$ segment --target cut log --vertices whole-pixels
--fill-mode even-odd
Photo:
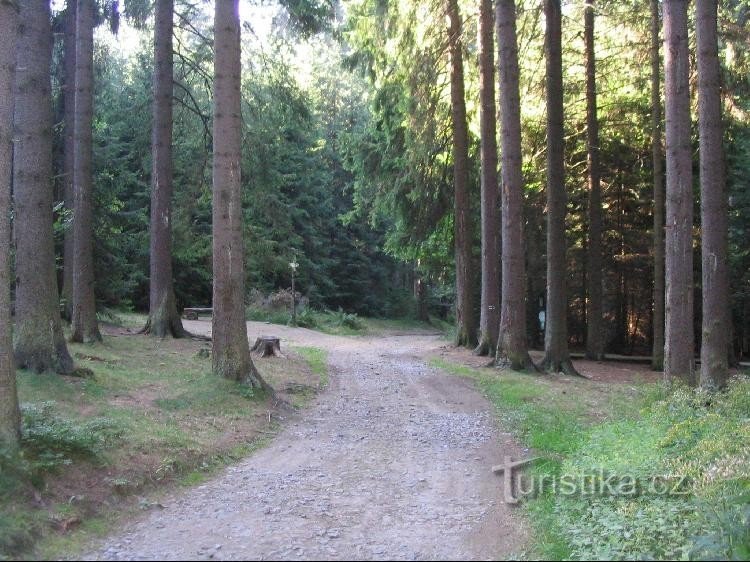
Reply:
[[[270,336],[261,336],[256,339],[255,343],[251,349],[251,351],[256,353],[260,357],[283,357],[283,356],[280,350],[280,340],[278,337]]]

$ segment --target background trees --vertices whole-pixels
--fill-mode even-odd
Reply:
[[[499,281],[479,280],[479,269],[491,273],[493,205],[481,188],[493,185],[490,85],[504,77],[487,78],[491,37],[475,6],[437,1],[390,3],[355,0],[335,23],[304,25],[293,7],[275,20],[275,33],[245,34],[241,87],[241,188],[246,288],[266,293],[290,286],[290,259],[299,261],[298,288],[316,308],[341,308],[367,315],[414,315],[418,309],[456,324],[459,340],[472,331],[492,335],[491,306],[477,305],[499,291]],[[523,0],[511,11],[517,17],[519,106],[505,113],[518,124],[518,164],[507,165],[515,178],[503,180],[520,210],[505,212],[519,218],[508,259],[519,265],[510,268],[524,296],[514,296],[513,312],[525,306],[523,338],[532,348],[543,346],[543,319],[568,348],[600,357],[600,353],[652,354],[655,367],[660,366],[661,223],[659,78],[663,72],[658,53],[659,5],[638,1],[563,4],[559,62],[566,79],[553,98],[565,108],[559,140],[547,147],[545,86],[544,13],[540,4]],[[152,105],[151,91],[162,57],[152,55],[150,31],[157,21],[141,15],[143,43],[121,51],[103,31],[93,45],[92,172],[91,219],[95,305],[102,314],[116,308],[157,309],[148,292],[174,277],[174,307],[210,304],[212,299],[211,180],[213,135],[211,18],[202,7],[177,2],[173,7],[173,194],[149,186],[165,185],[160,148],[171,144],[149,138],[153,126],[164,133],[169,106]],[[748,161],[746,29],[741,4],[729,3],[717,14],[721,44],[727,189],[730,195],[729,270],[735,353],[747,352],[749,337],[746,234],[748,223],[743,167]],[[70,91],[66,74],[74,49],[53,49],[52,90],[56,113],[54,170],[61,200],[70,160],[61,131]],[[149,246],[149,213],[163,216],[171,203],[172,248]],[[62,254],[62,238],[84,224],[58,206],[55,249]],[[684,221],[695,253],[710,233],[697,229],[715,221]],[[689,179],[697,168],[698,128],[690,127],[682,144],[691,148]],[[52,20],[69,38],[75,2]],[[562,182],[547,182],[547,157],[554,159]],[[558,298],[546,298],[561,273],[566,285]],[[700,294],[702,288],[697,261],[687,276]],[[171,238],[154,220],[152,242]],[[307,31],[334,27],[336,34],[312,36]],[[691,324],[695,331],[704,319],[698,306]],[[138,4],[127,3],[125,16],[134,19]],[[96,18],[108,16],[112,7],[105,2]],[[170,266],[169,253],[175,268],[165,277],[159,265]],[[548,184],[553,188],[553,205],[547,207]],[[454,306],[467,311],[456,321]],[[169,86],[155,99],[168,100]],[[558,264],[547,272],[548,256]],[[682,340],[699,344],[679,330]],[[545,223],[554,216],[554,230]]]

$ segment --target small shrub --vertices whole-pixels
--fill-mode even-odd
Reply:
[[[97,458],[105,447],[119,438],[122,432],[113,420],[106,418],[97,418],[81,422],[73,422],[55,414],[53,402],[42,402],[42,403],[22,405],[22,444],[25,452],[32,461],[37,471],[49,471],[59,466],[71,463],[74,458]]]
[[[319,326],[319,322],[316,313],[309,308],[306,308],[297,314],[296,320],[298,326],[311,329],[317,328]]]
[[[355,330],[359,330],[364,329],[364,324],[357,314],[344,312],[340,307],[337,311],[330,313],[331,320],[331,324],[337,327],[346,327]]]

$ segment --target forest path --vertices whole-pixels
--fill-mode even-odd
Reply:
[[[417,333],[374,337],[339,337],[302,329],[248,322],[249,341],[267,332],[282,337],[282,351],[286,345],[318,346],[327,350],[331,385],[285,427],[271,444],[192,490],[173,493],[163,501],[165,508],[145,515],[106,540],[89,558],[114,560],[131,559],[497,559],[519,554],[525,541],[523,520],[501,501],[502,482],[489,468],[508,455],[519,456],[517,445],[496,427],[489,402],[466,380],[445,374],[426,365],[423,355],[444,345],[437,336]],[[210,333],[210,322],[186,322],[186,328],[196,333]]]

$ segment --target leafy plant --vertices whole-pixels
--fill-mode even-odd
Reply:
[[[331,318],[331,324],[337,327],[342,327],[342,326],[356,330],[364,329],[364,324],[356,313],[345,313],[340,307],[337,311],[333,311],[329,313]]]
[[[52,470],[59,466],[71,463],[74,458],[97,458],[106,446],[115,442],[121,436],[121,430],[113,420],[106,418],[96,418],[75,424],[55,413],[53,401],[33,404],[22,404],[23,427],[22,442],[25,453],[32,461],[35,472]]]

